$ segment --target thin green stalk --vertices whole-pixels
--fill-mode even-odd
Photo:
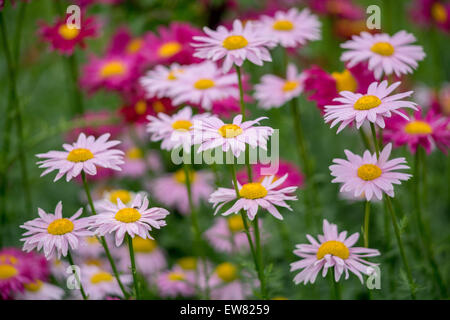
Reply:
[[[336,281],[335,282],[333,269],[329,268],[328,271],[330,282],[332,283],[331,285],[333,288],[331,297],[335,299],[336,300],[341,300],[341,289],[339,284],[340,283]]]
[[[364,245],[367,249],[369,246],[369,232],[370,214],[370,202],[366,200],[365,205],[364,226]]]
[[[416,288],[408,262],[401,237],[400,231],[398,225],[397,219],[394,210],[393,210],[391,201],[389,196],[385,194],[384,200],[385,198],[386,205],[390,214],[397,242],[401,257],[406,273],[411,293],[411,297],[414,301],[416,298]]]
[[[129,251],[131,264],[131,271],[132,273],[135,290],[136,300],[140,300],[140,296],[139,283],[137,275],[137,271],[136,267],[134,251],[133,244],[131,236],[127,233],[126,236],[128,244]]]
[[[73,110],[74,114],[83,114],[84,112],[83,96],[78,86],[78,64],[76,56],[76,52],[74,52],[68,57],[63,57],[67,66],[68,71],[68,75],[72,84],[72,98],[71,100],[73,104]]]
[[[129,295],[125,289],[120,279],[118,271],[114,261],[112,257],[106,241],[104,237],[102,236],[98,238],[100,238],[100,242],[102,245],[104,249],[109,262],[113,271],[113,273],[125,298],[128,299]],[[96,216],[96,211],[93,202],[88,184],[84,171],[82,171],[81,174],[84,188],[92,214]]]
[[[373,142],[374,144],[377,157],[378,158],[379,158],[380,150],[379,142],[378,141],[375,127],[373,123],[371,122],[370,124],[372,136],[373,138]]]
[[[370,142],[365,132],[362,127],[357,131],[359,131],[361,138],[366,149],[371,151],[372,149]]]
[[[80,291],[84,300],[88,300],[88,297],[85,292],[83,286],[79,277],[78,273],[74,272],[75,278],[80,287]],[[75,264],[73,260],[72,256],[70,252],[70,250],[68,250],[67,253],[67,258],[71,266],[74,266]]]
[[[267,299],[267,295],[266,280],[264,272],[264,264],[262,254],[262,250],[260,238],[259,224],[258,219],[259,221],[258,215],[256,215],[253,222],[254,227],[255,239],[255,249],[257,257],[258,263],[258,272],[260,280],[261,290],[261,294],[263,299]]]

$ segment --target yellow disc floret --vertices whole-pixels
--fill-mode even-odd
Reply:
[[[342,72],[334,72],[330,75],[335,79],[336,83],[336,88],[338,92],[343,91],[348,91],[355,92],[357,88],[357,83],[355,79],[349,70],[346,69]]]
[[[126,156],[128,159],[135,160],[142,159],[143,157],[143,153],[141,149],[136,147],[135,147],[128,149],[126,152]]]
[[[133,208],[123,208],[118,211],[115,215],[115,219],[118,221],[125,223],[132,223],[137,221],[141,218],[141,214],[140,213],[137,209]]]
[[[72,162],[84,162],[93,158],[94,158],[94,156],[92,152],[88,149],[82,148],[78,148],[71,151],[70,151],[66,159]]]
[[[178,120],[172,123],[172,128],[176,130],[183,131],[189,131],[193,125],[191,121],[187,120]]]
[[[154,240],[146,238],[146,239],[137,236],[135,237],[134,237],[132,241],[133,243],[133,248],[135,252],[148,253],[152,252],[157,246],[157,244]]]
[[[240,197],[248,199],[257,199],[262,198],[266,196],[268,192],[266,188],[260,183],[255,182],[251,182],[251,183],[244,184],[239,192]]]
[[[126,72],[126,67],[121,61],[115,60],[113,60],[109,62],[103,65],[103,66],[100,70],[100,75],[102,78],[106,78],[115,76],[122,75]]]
[[[412,135],[424,135],[431,134],[433,131],[432,127],[426,122],[422,121],[419,121],[415,120],[417,121],[412,121],[407,124],[404,128],[405,132]]]
[[[239,232],[244,230],[244,226],[242,218],[240,215],[233,215],[227,219],[229,229],[233,232]]]
[[[344,260],[348,258],[350,254],[349,250],[345,244],[339,241],[331,240],[323,243],[319,248],[317,252],[317,259],[322,259],[325,255],[330,254],[334,256],[336,256]]]
[[[294,27],[293,23],[291,21],[287,20],[277,20],[273,25],[273,29],[279,31],[289,31],[293,29]]]
[[[93,284],[97,284],[103,282],[109,282],[113,281],[114,278],[113,277],[110,273],[103,271],[96,273],[95,274],[91,276],[90,281]]]
[[[18,274],[18,270],[13,266],[8,264],[1,264],[0,267],[0,280],[4,280],[9,279],[17,275]]]
[[[444,23],[447,21],[448,15],[445,6],[438,2],[436,2],[432,5],[431,10],[431,15],[436,22],[440,23]]]
[[[194,257],[184,257],[177,260],[177,263],[182,269],[187,270],[195,270],[197,267],[197,259]]]
[[[283,86],[282,89],[284,92],[288,92],[293,90],[297,88],[299,85],[300,84],[296,81],[285,81]]]
[[[186,278],[184,274],[180,272],[170,272],[168,276],[169,280],[174,281],[184,281]]]
[[[126,47],[126,51],[127,53],[132,54],[138,52],[141,48],[143,44],[143,40],[139,38],[138,38],[131,40],[127,45]]]
[[[57,219],[50,223],[47,228],[48,233],[49,233],[53,235],[64,235],[64,234],[72,232],[74,228],[74,225],[72,221],[66,218],[61,218],[63,219]]]
[[[37,292],[42,288],[43,284],[44,283],[40,280],[36,280],[36,281],[28,283],[25,283],[24,286],[27,291],[33,292]]]
[[[176,54],[180,52],[182,49],[182,45],[179,43],[175,41],[171,41],[173,42],[168,42],[164,44],[158,49],[158,53],[160,57],[167,58],[171,57]]]
[[[134,109],[135,111],[138,115],[142,115],[146,113],[147,109],[147,105],[145,101],[144,100],[140,100],[134,105]]]
[[[233,35],[226,38],[225,38],[222,44],[225,49],[230,50],[235,50],[243,48],[247,46],[248,44],[248,42],[246,38],[242,36],[238,35]]]
[[[354,105],[354,109],[357,110],[369,110],[377,107],[381,104],[381,100],[376,96],[372,95],[365,95],[358,99]]]
[[[394,47],[388,42],[379,42],[372,45],[370,50],[373,52],[383,56],[390,56],[394,54]]]
[[[132,197],[131,193],[129,191],[121,189],[117,189],[119,190],[114,190],[110,192],[109,201],[117,205],[117,199],[119,199],[125,204],[129,203],[131,201]]]
[[[186,174],[183,168],[179,170],[177,170],[174,174],[174,179],[179,183],[184,185],[185,183],[186,185]],[[190,170],[189,173],[189,182],[192,184],[196,177],[196,175],[194,171]]]
[[[226,263],[219,264],[216,269],[216,273],[219,278],[226,282],[230,282],[236,280],[238,276],[238,274],[236,266],[231,263],[227,262],[224,262]]]
[[[373,180],[381,176],[382,172],[382,171],[377,165],[369,164],[364,164],[358,168],[357,172],[358,178],[359,176],[362,180],[369,181]]]
[[[233,138],[243,133],[243,129],[239,126],[234,124],[226,124],[222,126],[218,129],[218,130],[222,137],[227,138]]]
[[[76,27],[70,28],[65,24],[62,24],[58,29],[58,34],[63,38],[66,40],[72,40],[76,38],[79,35],[80,31]]]
[[[204,90],[208,89],[212,87],[214,87],[215,84],[213,80],[209,79],[200,79],[194,83],[194,88],[200,90]]]

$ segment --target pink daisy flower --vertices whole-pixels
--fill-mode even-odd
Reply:
[[[195,292],[195,286],[194,288],[195,278],[195,274],[191,272],[187,272],[180,267],[175,267],[170,270],[160,273],[157,277],[156,283],[160,294],[163,297],[169,297],[174,298],[178,296],[188,297],[190,296],[194,296]]]
[[[165,209],[157,207],[149,208],[149,202],[146,196],[142,197],[139,193],[130,205],[126,206],[118,197],[117,204],[110,202],[104,202],[98,206],[98,214],[92,217],[91,228],[94,229],[96,234],[103,236],[109,233],[115,233],[115,240],[116,246],[120,246],[124,239],[126,233],[133,238],[136,236],[153,239],[148,232],[154,228],[159,229],[167,224],[163,219],[170,213]]]
[[[168,114],[174,113],[175,108],[172,104],[171,100],[167,98],[146,98],[135,96],[131,102],[124,103],[124,106],[119,109],[119,115],[123,118],[126,123],[139,125],[143,124],[147,122],[146,118],[150,115],[155,115],[161,112]]]
[[[181,66],[175,63],[167,67],[162,65],[158,65],[153,69],[147,72],[144,76],[140,78],[139,82],[146,94],[146,97],[149,98],[157,97],[158,98],[169,97],[168,92],[171,88],[179,84],[179,79],[180,75],[184,74],[188,69],[189,71],[190,66]]]
[[[442,152],[446,154],[447,150],[450,146],[450,118],[444,117],[435,113],[433,110],[429,110],[424,118],[419,110],[414,113],[414,115],[409,121],[400,116],[394,116],[386,122],[386,128],[383,132],[383,137],[386,141],[394,143],[394,146],[408,145],[411,153],[416,153],[418,146],[422,146],[429,155],[436,145]]]
[[[207,117],[195,123],[193,127],[194,131],[194,144],[200,144],[197,153],[221,146],[223,152],[230,150],[237,158],[245,149],[247,144],[254,148],[259,147],[266,150],[268,137],[272,135],[274,131],[271,127],[265,126],[253,126],[259,123],[260,120],[267,119],[267,117],[261,117],[251,121],[246,121],[242,122],[242,115],[238,115],[233,118],[232,124],[226,124],[220,119],[214,116]]]
[[[68,144],[63,144],[64,151],[52,151],[42,154],[37,154],[36,157],[47,159],[38,162],[40,168],[47,168],[41,175],[41,177],[55,170],[59,170],[54,180],[55,182],[66,174],[66,181],[70,181],[73,178],[78,176],[82,171],[90,175],[96,175],[97,171],[96,166],[113,169],[113,170],[120,171],[119,165],[123,164],[123,152],[117,149],[109,149],[121,143],[115,140],[107,141],[111,134],[104,134],[97,139],[93,136],[86,137],[85,133],[81,133],[76,141],[72,145]]]
[[[60,201],[56,206],[54,214],[47,213],[42,209],[38,207],[39,218],[34,219],[26,222],[19,227],[27,230],[20,241],[24,241],[23,250],[29,252],[35,249],[39,252],[42,248],[47,259],[50,259],[57,255],[59,260],[61,256],[66,256],[69,249],[75,250],[79,247],[79,243],[82,237],[94,235],[87,228],[90,222],[89,218],[79,218],[84,210],[81,207],[71,218],[63,218],[62,213],[62,202]]]
[[[297,72],[297,67],[293,64],[288,64],[286,79],[270,74],[264,75],[261,79],[261,83],[255,85],[255,92],[254,97],[258,102],[258,106],[266,110],[274,107],[278,108],[284,105],[292,99],[299,96],[303,90],[303,83],[305,76]]]
[[[301,260],[291,264],[290,271],[303,270],[295,276],[294,281],[297,284],[301,283],[308,284],[308,282],[314,283],[318,274],[322,269],[322,277],[325,277],[329,268],[334,267],[334,278],[337,283],[344,272],[347,280],[349,276],[349,271],[355,274],[363,284],[363,279],[362,274],[370,275],[375,270],[371,267],[378,265],[367,261],[363,258],[378,256],[380,255],[379,250],[361,247],[353,247],[359,237],[359,233],[355,233],[347,238],[347,231],[338,232],[337,225],[331,223],[324,219],[323,224],[323,235],[318,235],[318,241],[308,234],[306,237],[311,244],[300,244],[296,245],[296,250],[294,250],[294,254],[302,258]]]
[[[229,262],[225,262],[218,265],[211,276],[209,283],[211,290],[211,299],[216,300],[243,300],[252,293],[251,287],[248,283],[244,283],[239,279],[240,275],[237,266]]]
[[[194,124],[197,122],[210,115],[208,114],[193,115],[191,107],[185,107],[171,116],[163,113],[158,113],[157,117],[153,116],[147,116],[149,123],[147,126],[147,132],[151,134],[151,141],[162,141],[161,145],[161,149],[170,151],[171,150],[183,146],[184,152],[190,152],[191,147],[193,144],[193,132]]]
[[[440,29],[445,32],[450,32],[450,3],[440,0],[415,0],[411,6],[411,11],[412,21],[414,24],[419,23],[426,26],[430,27],[435,25]]]
[[[233,24],[233,28],[230,32],[223,26],[219,26],[215,32],[205,26],[203,29],[207,36],[194,36],[192,40],[199,41],[191,44],[196,48],[195,57],[217,61],[224,58],[223,71],[225,73],[229,71],[233,65],[241,66],[246,59],[255,64],[261,66],[264,61],[272,61],[270,54],[267,48],[271,48],[275,45],[273,41],[258,31],[250,21],[243,26],[241,20],[234,20]]]
[[[414,69],[418,66],[417,62],[424,59],[425,55],[421,46],[411,44],[417,40],[414,36],[403,30],[391,36],[387,34],[371,34],[367,32],[363,32],[358,36],[353,36],[352,39],[342,44],[341,47],[349,50],[342,54],[341,61],[348,61],[349,68],[363,61],[368,61],[368,68],[373,71],[376,79],[381,79],[383,74],[388,76],[394,73],[398,78],[403,74],[412,73]]]
[[[65,294],[64,290],[59,287],[49,283],[40,280],[36,280],[24,284],[25,290],[21,293],[19,293],[14,297],[19,300],[61,300]]]
[[[122,55],[126,55],[134,58],[141,63],[145,65],[149,63],[148,58],[146,52],[148,49],[145,36],[140,36],[134,37],[126,26],[117,29],[115,33],[112,37],[111,41],[107,50],[107,55],[118,56]]]
[[[236,196],[236,192],[234,188],[220,188],[210,195],[209,202],[213,204],[213,208],[216,208],[214,214],[221,210],[224,205],[230,202],[235,201],[231,207],[221,215],[227,216],[233,213],[238,214],[242,208],[246,211],[249,219],[253,220],[260,206],[266,210],[277,219],[284,220],[276,206],[284,207],[291,211],[291,207],[284,201],[289,200],[297,200],[297,197],[289,194],[296,192],[297,187],[293,186],[280,189],[276,189],[284,183],[288,176],[287,174],[274,182],[275,176],[267,176],[260,182],[253,182],[242,185],[238,182],[239,197]]]
[[[257,27],[262,27],[260,32],[266,34],[271,39],[283,47],[288,48],[294,48],[306,44],[307,41],[318,40],[321,38],[320,33],[320,28],[321,24],[317,17],[310,13],[309,9],[306,8],[299,12],[297,8],[292,8],[287,11],[277,11],[274,16],[262,16],[257,24]]]
[[[180,105],[184,103],[195,104],[200,106],[206,110],[211,110],[213,102],[231,97],[237,99],[239,98],[239,90],[237,86],[238,82],[236,74],[232,73],[223,74],[214,62],[206,61],[205,62],[191,66],[183,73],[179,75],[179,80],[176,85],[171,86],[167,93],[171,99],[174,105]]]
[[[121,297],[124,296],[117,281],[113,274],[98,267],[94,266],[83,265],[81,268],[81,283],[84,289],[90,300],[100,300],[105,298],[110,295]],[[118,276],[121,282],[126,285],[132,282],[132,276],[128,274]],[[79,290],[74,290],[75,295],[79,298],[81,297]]]
[[[334,164],[329,167],[331,171],[331,175],[335,177],[332,181],[334,183],[343,183],[339,191],[353,191],[355,197],[359,197],[363,192],[367,201],[371,200],[373,195],[380,200],[382,199],[382,194],[385,193],[390,197],[394,197],[394,189],[393,184],[401,184],[401,181],[406,181],[412,176],[409,174],[398,172],[395,170],[405,169],[409,169],[404,158],[396,158],[389,160],[392,147],[391,142],[383,148],[377,160],[376,153],[372,154],[367,149],[364,153],[363,157],[354,154],[348,150],[344,151],[348,160],[340,159],[333,159]]]
[[[366,119],[384,129],[385,125],[384,117],[390,117],[394,113],[408,118],[404,113],[400,112],[400,108],[410,108],[416,110],[416,103],[400,99],[411,96],[413,91],[405,92],[389,96],[402,82],[397,82],[389,86],[387,81],[385,80],[380,83],[374,82],[369,86],[366,94],[354,93],[347,91],[341,91],[339,97],[332,100],[342,103],[338,105],[329,105],[325,106],[325,113],[324,118],[326,123],[331,122],[331,128],[341,122],[337,132],[338,133],[355,120],[356,126],[359,129]]]
[[[176,172],[161,176],[151,181],[147,185],[157,201],[169,207],[174,208],[182,214],[185,215],[190,214],[190,209],[188,196],[186,186],[186,177],[184,169],[181,169]],[[201,200],[207,201],[210,195],[213,191],[213,175],[209,172],[202,170],[198,171],[190,171],[190,176],[189,176],[191,185],[192,199],[195,206],[199,205]]]
[[[100,26],[93,17],[90,17],[85,19],[81,19],[80,29],[68,25],[67,20],[68,16],[64,19],[57,19],[53,25],[48,25],[44,23],[40,23],[40,28],[39,33],[45,42],[50,43],[52,49],[57,51],[63,54],[70,55],[74,52],[75,47],[78,45],[84,49],[86,45],[83,41],[87,38],[97,37]]]
[[[11,298],[16,293],[23,292],[25,284],[34,279],[34,274],[31,267],[32,265],[31,260],[25,256],[23,252],[15,248],[5,248],[0,251],[0,298],[5,300]]]

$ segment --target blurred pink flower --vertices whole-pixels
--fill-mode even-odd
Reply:
[[[411,19],[412,23],[416,24],[418,23],[425,26],[429,27],[436,26],[440,29],[445,32],[450,32],[450,4],[448,1],[434,0],[417,0],[411,3]]]
[[[178,296],[188,297],[195,295],[195,290],[194,286],[195,282],[195,274],[191,272],[187,272],[180,267],[175,267],[170,270],[160,273],[157,277],[157,285],[159,292],[162,297],[169,297],[174,298]]]

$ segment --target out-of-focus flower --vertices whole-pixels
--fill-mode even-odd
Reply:
[[[369,70],[372,70],[376,79],[381,79],[383,74],[387,76],[394,74],[399,77],[403,74],[412,73],[414,69],[418,66],[417,62],[424,59],[425,54],[421,46],[411,44],[417,40],[413,35],[403,30],[391,36],[387,34],[371,34],[367,32],[363,32],[357,36],[353,36],[352,39],[342,44],[341,47],[348,50],[343,53],[341,57],[341,61],[348,61],[348,66],[351,67],[363,61],[368,61]]]
[[[437,0],[417,0],[412,3],[411,8],[411,19],[414,24],[418,23],[427,26],[436,26],[440,29],[446,32],[450,32],[450,3],[445,1]]]
[[[407,145],[412,153],[416,153],[418,146],[422,146],[429,155],[436,145],[440,150],[446,154],[447,150],[450,146],[450,118],[444,117],[434,112],[434,110],[429,110],[423,118],[422,111],[418,110],[414,114],[409,121],[400,116],[396,115],[389,119],[386,123],[386,127],[383,133],[383,137],[386,141],[394,143],[394,146],[398,146]]]
[[[409,174],[398,172],[395,170],[409,169],[404,158],[396,158],[389,160],[392,147],[391,142],[383,148],[377,160],[376,153],[371,154],[369,150],[365,151],[363,156],[356,155],[348,150],[344,151],[348,160],[340,159],[333,159],[334,164],[330,166],[331,175],[335,177],[332,181],[334,183],[343,183],[339,191],[350,191],[354,192],[354,196],[357,197],[364,193],[366,200],[370,201],[374,195],[381,201],[383,193],[385,193],[392,198],[394,195],[394,184],[401,184],[401,181],[406,181],[412,176]]]
[[[107,50],[107,55],[118,56],[125,55],[136,59],[139,64],[145,65],[149,63],[145,51],[149,49],[146,45],[145,36],[134,37],[131,33],[126,26],[118,28],[116,32],[112,37],[111,41]]]
[[[159,292],[162,297],[170,297],[174,298],[178,296],[189,297],[195,295],[195,290],[194,283],[195,277],[193,273],[186,271],[180,267],[175,267],[170,270],[160,273],[157,278],[157,284]]]
[[[442,114],[443,116],[450,117],[450,84],[446,83],[448,84],[443,85],[439,92],[438,92],[433,96],[432,103],[432,109],[436,112]]]
[[[84,113],[84,114],[73,119],[74,122],[84,122],[85,124],[77,127],[73,129],[68,133],[66,137],[66,141],[71,141],[76,140],[81,133],[89,136],[91,135],[97,138],[104,134],[109,133],[112,138],[116,138],[120,134],[123,129],[115,118],[114,114],[107,110],[102,110],[98,111],[91,111]]]
[[[24,284],[25,289],[23,293],[19,293],[14,297],[19,300],[61,300],[64,295],[64,290],[59,287],[49,283],[41,281],[40,279],[30,282]]]
[[[144,76],[140,78],[140,84],[144,90],[147,98],[151,98],[156,97],[158,98],[169,97],[168,92],[173,86],[177,86],[179,82],[179,76],[183,74],[190,66],[181,66],[175,63],[168,67],[160,65],[149,71]]]
[[[313,0],[308,0],[308,6],[314,11],[320,14],[325,15],[336,16],[334,17],[349,19],[353,20],[362,18],[364,15],[364,9],[356,4],[351,0],[323,0],[319,1]]]
[[[229,71],[233,65],[241,66],[246,59],[257,65],[263,65],[263,61],[272,61],[268,48],[272,48],[275,44],[273,40],[262,34],[258,31],[250,21],[243,26],[240,20],[233,21],[233,29],[230,31],[223,26],[219,26],[216,31],[210,29],[204,26],[203,30],[208,36],[194,36],[193,38],[196,42],[191,44],[196,48],[195,57],[217,61],[224,58],[223,67],[224,74]]]
[[[211,288],[211,299],[218,300],[242,300],[246,298],[251,292],[251,286],[247,283],[243,283],[239,278],[239,271],[236,265],[229,262],[225,262],[218,265],[215,270],[211,277],[209,283]]]
[[[141,97],[142,98],[135,98],[129,103],[125,105],[119,110],[119,114],[124,118],[125,122],[132,124],[142,124],[147,122],[146,118],[150,115],[156,115],[160,112],[167,114],[171,114],[175,109],[170,99],[166,98],[149,98],[149,99]]]
[[[301,260],[291,264],[291,271],[295,271],[300,269],[304,269],[294,277],[294,282],[297,284],[301,283],[308,284],[308,282],[314,283],[318,274],[322,269],[322,276],[325,277],[329,268],[334,267],[334,279],[337,283],[344,272],[346,280],[349,276],[349,271],[355,274],[363,284],[363,278],[361,274],[371,275],[374,271],[373,267],[378,265],[367,261],[363,258],[369,257],[380,256],[379,250],[353,246],[357,241],[359,237],[359,233],[355,233],[347,238],[347,231],[338,232],[337,225],[331,224],[325,219],[323,222],[323,235],[318,235],[318,241],[308,234],[307,238],[311,244],[298,244],[293,253],[302,258]]]
[[[358,35],[362,32],[366,32],[374,34],[381,32],[377,29],[367,29],[367,22],[365,18],[356,20],[346,19],[341,18],[333,21],[333,31],[337,36],[348,40],[352,38],[353,35]]]

